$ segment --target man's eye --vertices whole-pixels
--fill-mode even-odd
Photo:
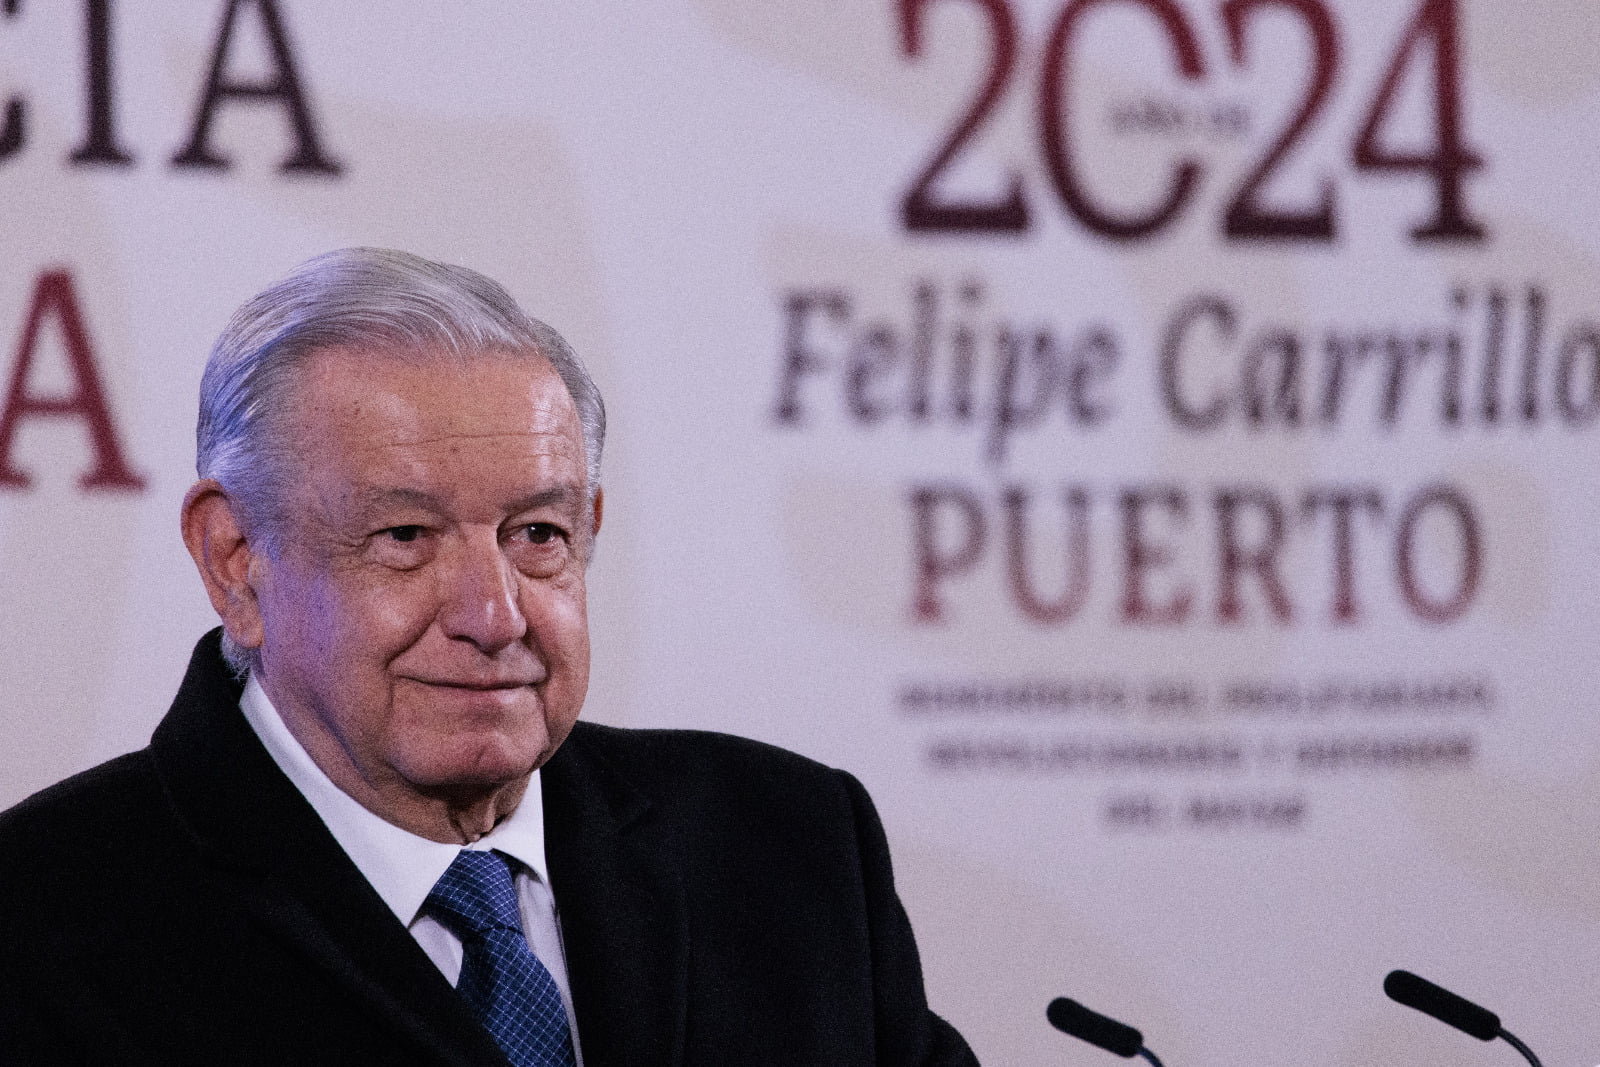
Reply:
[[[390,528],[385,531],[393,541],[404,543],[411,543],[417,540],[422,532],[422,527],[415,525],[405,525]]]
[[[538,545],[544,545],[556,540],[561,536],[561,531],[554,525],[547,523],[533,523],[524,527],[525,534],[530,543]]]

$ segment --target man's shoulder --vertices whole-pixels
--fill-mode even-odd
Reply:
[[[726,733],[687,729],[625,728],[580,721],[568,741],[587,758],[601,760],[640,785],[700,791],[766,789],[843,790],[853,779],[846,773],[776,745]]]
[[[606,794],[614,803],[625,797],[640,798],[652,814],[651,824],[686,855],[724,856],[753,842],[786,841],[795,849],[854,853],[864,836],[877,839],[877,817],[864,790],[850,774],[774,745],[722,733],[676,729],[638,729],[582,724],[568,741],[572,763],[582,763],[590,780],[601,779],[613,787]],[[572,774],[570,763],[561,775]]]
[[[33,847],[60,850],[60,842],[50,839],[101,841],[173,817],[169,773],[174,765],[196,767],[211,761],[237,758],[239,745],[229,748],[218,741],[240,736],[245,729],[240,715],[229,730],[229,718],[218,711],[237,707],[239,687],[221,658],[219,627],[206,634],[198,641],[172,707],[157,727],[149,747],[114,758],[43,789],[0,813],[0,856],[11,857],[15,850]]]
[[[598,746],[611,753],[632,752],[652,756],[668,752],[698,753],[712,758],[740,762],[786,765],[796,770],[831,772],[831,768],[817,761],[773,744],[734,734],[699,729],[622,727],[581,720],[574,727],[572,738],[581,744]]]
[[[73,884],[73,879],[91,872],[115,878],[120,869],[139,864],[137,849],[171,830],[163,825],[167,804],[148,749],[118,757],[72,776],[29,797],[0,814],[0,895],[13,902],[21,895],[54,893],[52,886]]]
[[[0,813],[0,849],[8,852],[13,847],[36,839],[42,833],[82,832],[104,826],[106,819],[123,816],[141,800],[158,800],[161,791],[148,748],[119,756],[69,777],[35,793]]]

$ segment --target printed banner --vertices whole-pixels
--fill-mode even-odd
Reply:
[[[1600,408],[1600,9],[1586,0],[744,0],[483,6],[230,0],[162,7],[10,0],[0,10],[0,188],[7,252],[0,284],[0,805],[146,741],[212,613],[177,535],[177,506],[192,479],[195,394],[207,350],[233,308],[304,257],[345,244],[393,246],[483,269],[564,334],[594,369],[610,409],[606,526],[591,577],[595,663],[586,716],[626,726],[697,726],[759,737],[855,772],[882,810],[934,1001],[990,1065],[1094,1064],[1106,1056],[1049,1028],[1043,1008],[1061,994],[1137,1026],[1163,1062],[1353,1066],[1464,1063],[1464,1037],[1383,998],[1383,975],[1403,966],[1488,1005],[1549,1064],[1599,1061],[1600,725],[1592,712],[1600,637],[1600,505],[1591,487]]]

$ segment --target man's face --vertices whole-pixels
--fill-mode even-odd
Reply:
[[[574,404],[548,363],[494,356],[463,363],[447,355],[415,362],[362,358],[333,349],[313,356],[302,369],[285,429],[297,464],[280,515],[281,547],[274,557],[255,555],[251,569],[262,621],[261,679],[269,697],[314,759],[349,793],[357,775],[365,791],[441,797],[517,781],[548,759],[570,732],[585,696],[589,665],[584,566],[591,549],[594,516],[585,500],[585,450]]]

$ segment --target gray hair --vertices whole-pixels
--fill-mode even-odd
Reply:
[[[196,463],[198,476],[217,480],[240,508],[248,531],[264,551],[274,552],[281,532],[279,508],[290,473],[293,448],[276,424],[287,411],[297,369],[313,354],[331,348],[353,349],[380,358],[414,359],[442,351],[463,359],[490,354],[543,357],[560,376],[575,405],[585,446],[587,495],[591,506],[598,490],[605,429],[604,404],[598,389],[574,351],[554,329],[526,315],[503,286],[475,271],[387,249],[349,248],[313,257],[237,310],[212,348],[201,382]],[[222,649],[231,666],[240,673],[258,664],[256,650],[242,648],[225,635]]]

